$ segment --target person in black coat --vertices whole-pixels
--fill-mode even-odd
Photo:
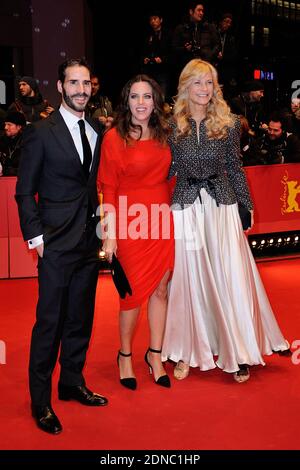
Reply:
[[[270,117],[267,130],[263,136],[255,140],[250,147],[248,154],[244,158],[244,165],[260,165],[271,164],[294,163],[300,162],[300,141],[298,137],[291,133],[287,132],[287,121],[281,112],[274,112]]]
[[[54,111],[54,107],[50,106],[47,100],[44,100],[39,90],[38,84],[35,78],[28,76],[24,76],[19,79],[18,84],[19,91],[19,95],[15,101],[10,105],[9,110],[12,111],[17,111],[23,113],[25,117],[27,123],[31,123],[47,117]]]
[[[91,94],[90,70],[84,59],[66,60],[59,68],[58,90],[62,96],[61,107],[48,118],[28,127],[24,134],[23,147],[16,191],[22,233],[30,248],[36,248],[38,256],[39,295],[36,320],[32,333],[29,372],[32,412],[39,428],[55,435],[63,429],[51,405],[51,378],[60,346],[60,377],[58,387],[59,400],[74,399],[85,405],[98,406],[107,404],[107,399],[89,390],[86,386],[82,371],[84,366],[92,328],[96,288],[98,276],[98,260],[99,240],[96,233],[98,199],[96,185],[96,179],[99,160],[100,130],[94,121],[85,117],[84,111]]]
[[[25,127],[26,123],[23,113],[15,112],[12,111],[7,113],[4,119],[4,135],[0,139],[0,164],[2,168],[2,176],[15,176],[17,175],[21,151],[22,135],[23,128]],[[1,167],[0,169],[0,176],[1,174]]]
[[[255,134],[257,137],[262,134],[267,127],[266,120],[266,114],[262,102],[264,95],[264,84],[259,80],[250,80],[244,84],[243,90],[245,90],[237,96],[230,100],[230,105],[232,112],[238,115],[243,115],[248,121],[250,128]]]
[[[217,58],[221,48],[220,40],[215,25],[203,21],[204,15],[204,4],[200,1],[194,0],[189,2],[189,17],[187,21],[177,26],[174,31],[173,36],[173,46],[174,62],[177,66],[179,70],[194,58],[200,58],[213,64],[217,63]]]
[[[143,47],[141,61],[142,63],[141,68],[141,72],[155,79],[161,87],[163,92],[165,101],[169,101],[169,74],[171,39],[171,33],[164,27],[162,14],[159,11],[155,10],[149,14],[149,24],[150,28],[144,42]]]
[[[236,94],[237,84],[237,71],[238,51],[236,39],[231,30],[232,28],[233,17],[231,13],[224,13],[222,16],[217,30],[220,38],[221,49],[218,55],[218,74],[220,83],[223,84],[223,94],[226,100],[228,99]]]

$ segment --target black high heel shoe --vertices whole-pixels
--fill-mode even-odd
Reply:
[[[156,380],[154,379],[156,384],[168,388],[170,388],[171,385],[169,377],[166,373],[165,375],[161,376]],[[148,354],[149,352],[161,354],[161,350],[156,350],[149,347],[145,354],[145,356],[144,358],[146,363],[149,367],[150,375],[153,371],[153,368],[149,362],[148,358]]]
[[[125,387],[131,390],[135,390],[137,386],[137,383],[136,378],[132,377],[128,377],[124,378],[120,378],[120,383]],[[132,353],[124,354],[120,349],[118,352],[117,359],[117,363],[119,368],[119,362],[120,356],[127,357],[133,356],[132,355]]]

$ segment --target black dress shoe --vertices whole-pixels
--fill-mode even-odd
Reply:
[[[74,386],[69,386],[59,383],[58,386],[58,395],[59,399],[64,401],[75,400],[85,405],[92,406],[103,406],[107,405],[108,401],[105,397],[91,391],[84,385]]]
[[[39,428],[44,431],[53,434],[58,434],[62,431],[62,427],[60,422],[54,412],[50,404],[43,406],[36,406],[32,404],[31,406],[32,410],[32,416],[34,417]]]

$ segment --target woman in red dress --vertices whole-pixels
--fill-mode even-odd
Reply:
[[[173,222],[170,213],[170,193],[167,178],[171,162],[171,154],[167,142],[169,127],[164,115],[162,93],[157,83],[152,79],[144,75],[138,75],[128,82],[122,90],[121,101],[113,128],[108,131],[104,137],[101,150],[101,160],[99,172],[99,181],[103,196],[106,230],[103,246],[107,259],[111,261],[113,253],[117,256],[126,274],[132,289],[132,295],[120,300],[120,348],[117,359],[120,372],[120,381],[123,386],[134,390],[137,384],[132,364],[132,340],[141,304],[148,299],[148,318],[150,333],[150,345],[145,355],[145,360],[154,376],[155,384],[170,388],[170,381],[161,362],[161,350],[166,318],[167,298],[167,286],[173,266],[174,258]]]

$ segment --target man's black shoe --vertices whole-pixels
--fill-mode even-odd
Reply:
[[[60,422],[54,412],[50,404],[43,406],[36,406],[32,404],[31,406],[32,410],[32,416],[34,417],[39,428],[44,431],[53,434],[59,434],[62,430],[62,426]]]
[[[102,406],[107,405],[108,401],[105,397],[91,391],[84,385],[74,386],[67,386],[63,384],[59,383],[58,386],[58,396],[60,400],[68,401],[73,399],[85,405],[92,406]]]

